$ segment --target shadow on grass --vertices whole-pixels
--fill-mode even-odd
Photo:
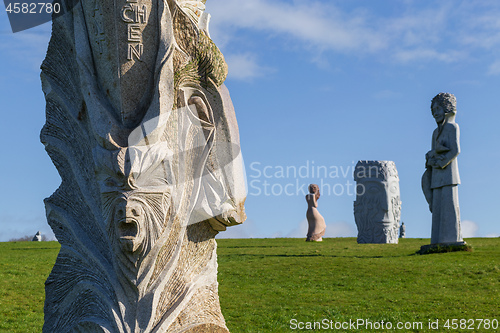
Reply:
[[[272,246],[274,245],[261,245],[263,246],[257,245],[245,245],[243,246],[224,246],[224,248],[229,249],[245,249],[268,248],[279,248],[290,247],[294,247],[292,246],[282,246],[278,245]]]
[[[317,254],[229,254],[231,255],[225,254],[219,254],[218,257],[257,257],[261,258],[272,257],[286,257],[290,258],[309,257],[315,257],[336,258],[347,258],[370,259],[394,258],[397,258],[416,255],[413,253],[407,255],[403,255],[371,256],[349,255],[327,255],[319,253]]]
[[[41,248],[14,248],[9,250],[16,251],[22,251],[33,250],[37,251],[42,250],[50,250],[59,249],[59,247],[45,247]]]

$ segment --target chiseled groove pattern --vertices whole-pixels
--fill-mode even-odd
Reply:
[[[105,327],[115,322],[111,310],[119,305],[107,303],[115,299],[113,288],[105,272],[112,271],[112,255],[106,241],[107,237],[102,228],[102,223],[95,218],[101,213],[95,207],[99,207],[99,193],[94,179],[93,160],[90,153],[92,141],[83,122],[86,110],[81,97],[78,72],[68,65],[75,62],[73,36],[68,36],[72,32],[62,26],[73,24],[72,15],[65,15],[53,22],[54,28],[65,33],[53,36],[49,45],[48,54],[42,65],[47,104],[46,123],[41,132],[41,139],[47,150],[62,179],[61,185],[50,198],[45,200],[48,214],[48,221],[62,246],[58,258],[46,283],[46,292],[44,332],[60,332],[81,331],[89,320],[102,323],[91,325],[95,328],[101,325]],[[114,326],[107,329],[117,331]]]
[[[99,317],[102,323],[113,323],[114,321],[109,310],[113,306],[108,303],[113,297],[113,291],[109,289],[109,282],[105,275],[99,274],[100,270],[98,265],[92,262],[88,257],[77,256],[72,250],[62,247],[56,264],[46,284],[57,284],[51,288],[47,296],[52,302],[45,305],[52,307],[51,313],[57,314],[46,319],[44,327],[47,331],[54,332],[69,332],[80,323],[90,319],[94,320]],[[57,276],[56,280],[50,277]]]
[[[102,240],[107,238],[102,229],[93,227],[93,225],[102,225],[95,220],[94,214],[100,213],[92,211],[91,207],[98,204],[94,198],[98,197],[97,186],[91,176],[95,173],[90,168],[93,162],[88,152],[90,148],[85,144],[88,140],[81,139],[84,137],[74,119],[68,118],[68,113],[63,112],[59,104],[55,104],[53,100],[47,99],[47,107],[52,110],[47,115],[47,122],[42,131],[42,139],[46,146],[46,150],[57,168],[62,179],[62,183],[51,199],[64,209],[72,213],[74,223],[84,231],[84,236],[89,237],[97,249],[96,253],[106,256],[106,260],[111,261],[110,250]],[[60,240],[65,236],[56,233],[56,237]]]
[[[169,230],[168,240],[163,246],[157,258],[155,265],[154,272],[152,276],[150,284],[157,280],[159,276],[163,271],[168,263],[171,261],[176,245],[179,240],[180,236],[180,232],[182,231],[179,220],[175,219],[172,223],[167,226]]]
[[[222,85],[227,76],[227,65],[222,54],[213,42],[203,31],[195,29],[192,22],[183,11],[177,8],[174,19],[174,32],[176,41],[178,46],[183,52],[177,50],[174,54],[175,91],[184,84],[201,83],[202,86],[207,87],[209,80],[212,80],[218,87]]]
[[[46,310],[52,316],[46,316],[44,330],[50,332],[62,332],[69,331],[75,325],[90,318],[101,318],[109,322],[113,322],[109,304],[105,304],[105,300],[114,299],[113,291],[109,289],[110,285],[106,276],[97,273],[108,271],[102,267],[112,268],[110,252],[103,239],[107,238],[97,223],[76,179],[75,172],[89,184],[90,180],[85,175],[91,171],[78,169],[77,165],[85,169],[90,163],[83,162],[89,159],[82,146],[78,146],[78,126],[74,124],[74,119],[68,119],[59,106],[49,99],[48,104],[52,111],[47,117],[47,123],[42,133],[42,138],[47,145],[47,151],[60,172],[62,179],[62,183],[55,193],[46,202],[49,214],[49,222],[62,246],[58,259],[47,281]],[[71,293],[80,283],[84,283],[88,286],[86,298],[77,297]],[[76,304],[82,309],[77,312],[72,312]],[[93,301],[97,306],[92,312],[90,308]],[[71,138],[67,131],[75,134]],[[86,247],[82,244],[94,244]],[[101,264],[91,259],[96,258]],[[86,252],[92,249],[92,253]]]
[[[188,303],[185,310],[180,314],[176,320],[168,329],[168,331],[173,333],[182,332],[186,329],[186,322],[194,326],[205,323],[210,323],[217,324],[222,327],[225,327],[225,320],[220,310],[220,306],[218,294],[218,288],[217,284],[213,284],[210,286],[200,288]],[[197,309],[197,311],[192,311],[189,309]]]
[[[157,310],[156,319],[156,323],[160,320],[162,315],[174,307],[176,303],[180,301],[186,290],[186,285],[192,282],[193,278],[199,275],[212,259],[211,253],[215,253],[216,244],[213,238],[217,234],[206,221],[188,227],[180,254],[181,258],[187,258],[187,260],[179,261],[175,271],[161,295]],[[216,313],[220,312],[219,308],[214,308],[212,311]]]
[[[53,30],[64,31],[64,35],[62,34],[52,35],[48,47],[48,54],[51,53],[44,60],[41,66],[43,75],[47,77],[51,83],[53,89],[57,89],[57,94],[64,103],[71,104],[66,108],[76,119],[81,110],[82,100],[79,76],[78,71],[74,70],[72,66],[68,65],[76,62],[74,52],[74,36],[67,36],[72,32],[64,28],[65,25],[73,26],[73,22],[72,15],[63,15],[53,22]]]

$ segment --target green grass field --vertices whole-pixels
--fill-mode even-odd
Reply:
[[[333,326],[333,331],[341,332],[354,330],[335,329],[335,325],[360,320],[370,321],[375,325],[390,322],[394,329],[371,330],[359,325],[357,332],[499,332],[500,328],[489,328],[478,328],[481,319],[500,320],[500,239],[467,239],[475,251],[425,255],[414,255],[420,246],[428,243],[429,239],[402,239],[399,245],[358,245],[354,238],[325,239],[323,243],[307,243],[302,239],[253,239],[219,240],[219,291],[222,309],[230,332],[293,332],[309,322],[319,322]],[[0,332],[40,332],[43,322],[44,283],[57,256],[59,245],[55,242],[21,242],[17,243],[0,243],[0,280],[2,284],[0,292]],[[396,330],[397,323],[415,325],[415,329]],[[428,330],[429,320],[434,323],[439,319],[439,330]],[[443,327],[449,318],[450,330]]]

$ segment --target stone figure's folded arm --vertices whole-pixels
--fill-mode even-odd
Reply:
[[[439,143],[436,145],[436,149],[435,149],[438,154],[442,154],[447,152],[450,151],[450,148],[443,144]]]
[[[446,152],[438,155],[438,159],[437,164],[440,168],[444,169],[458,156],[460,152],[459,135],[459,130],[458,125],[454,124],[448,128],[448,141],[450,146]]]

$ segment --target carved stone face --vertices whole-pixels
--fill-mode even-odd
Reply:
[[[150,193],[139,191],[104,193],[103,195],[109,213],[108,224],[108,233],[113,242],[118,244],[121,249],[124,253],[142,253],[143,255],[151,249],[163,232],[171,211],[170,193]]]
[[[373,220],[373,222],[378,223],[392,224],[396,220],[395,215],[396,208],[395,206],[399,199],[399,183],[396,179],[389,182],[383,181],[371,181],[361,182],[365,188],[365,196],[367,196],[366,201],[373,203],[370,208],[370,214]]]
[[[438,103],[433,103],[431,107],[431,110],[434,118],[438,124],[441,124],[444,120],[446,115],[445,111],[442,106]]]
[[[120,243],[124,251],[135,252],[143,243],[145,236],[146,229],[145,220],[145,212],[143,207],[140,202],[132,199],[127,201],[125,198],[119,198],[114,210],[114,226],[116,229],[116,234],[119,238]]]
[[[397,231],[399,226],[401,207],[399,181],[395,167],[392,162],[382,162],[380,166],[372,162],[370,166],[377,167],[374,174],[366,173],[358,173],[357,182],[357,197],[354,206],[355,220],[358,227],[358,242],[363,243],[397,243]],[[358,164],[357,170],[364,166]]]
[[[108,235],[116,252],[143,254],[148,252],[161,235],[172,210],[172,189],[167,178],[171,178],[171,171],[167,170],[170,164],[164,161],[169,150],[166,145],[154,145],[145,147],[134,147],[126,149],[111,151],[99,148],[94,149],[94,156],[97,162],[95,171],[101,194],[101,201]]]

